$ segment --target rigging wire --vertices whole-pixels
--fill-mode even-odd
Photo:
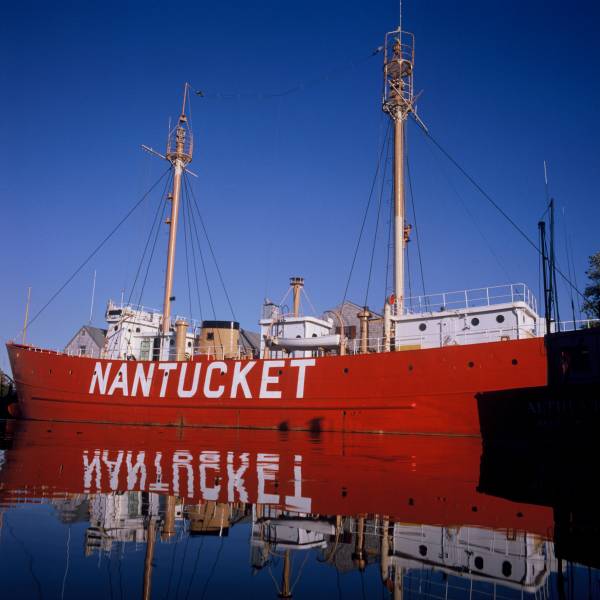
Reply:
[[[186,204],[185,209],[187,212],[188,216],[187,220],[189,232],[189,236],[191,241],[192,261],[196,292],[196,296],[198,304],[200,319],[202,321],[204,320],[203,315],[202,305],[199,286],[198,269],[195,248],[194,241],[192,235],[192,226],[191,222],[189,200]]]
[[[163,202],[162,205],[163,211],[162,209],[161,217],[159,221],[156,229],[153,243],[146,268],[143,281],[141,286],[137,304],[142,307],[142,300],[150,269],[158,240],[160,232],[160,223],[163,219],[166,211],[167,202]]]
[[[170,166],[151,187],[133,206],[102,241],[96,247],[80,265],[75,270],[50,298],[29,321],[27,325],[29,328],[46,309],[98,252],[112,237],[116,232],[128,219],[143,202],[170,171]],[[19,335],[23,332],[21,330]]]
[[[392,253],[392,240],[391,236],[392,232],[392,224],[394,220],[394,208],[393,187],[392,187],[389,199],[389,210],[388,233],[387,249],[386,266],[384,304],[387,299],[388,291],[392,291],[389,282],[390,265]]]
[[[359,234],[350,269],[347,280],[341,305],[345,303],[351,279],[353,273],[365,226],[375,187],[381,166],[382,159],[389,135],[391,127],[389,121],[379,155],[375,172],[371,186],[360,229]]]
[[[453,157],[449,153],[431,134],[428,130],[424,129],[417,121],[421,130],[424,134],[438,149],[463,175],[481,194],[513,227],[539,255],[542,251],[530,237],[502,208]],[[584,297],[583,293],[579,290],[576,287],[562,271],[556,265],[555,270],[561,277],[579,296]]]
[[[201,262],[202,268],[204,274],[206,286],[209,297],[209,299],[213,314],[213,317],[216,321],[216,311],[212,293],[209,281],[205,262],[198,234],[198,229],[195,220],[194,212],[190,209],[189,215],[193,224],[193,232],[195,236]]]
[[[573,279],[573,274],[571,268],[571,262],[569,250],[569,237],[567,232],[567,228],[565,211],[565,207],[563,205],[562,210],[562,216],[565,250],[565,254],[567,262],[568,275],[570,279]],[[576,324],[575,305],[574,295],[572,289],[569,289],[570,295],[570,301],[572,313],[573,321],[574,329]]]
[[[161,208],[164,214],[164,200],[167,188],[172,179],[172,175],[166,179],[164,188],[160,197],[159,200],[156,211],[146,242],[144,249],[142,253],[130,292],[128,297],[127,304],[130,304],[134,293],[146,254],[155,227],[159,227],[160,220],[159,219]]]
[[[185,259],[186,267],[186,274],[188,295],[189,317],[191,321],[193,321],[192,300],[190,280],[189,259],[187,230],[186,213],[185,206],[182,214],[184,234]],[[182,196],[184,206],[186,202],[186,197],[183,193]]]
[[[370,260],[364,304],[365,308],[368,304],[368,298],[371,280],[378,233],[384,191],[389,160],[391,136],[387,135],[386,152],[384,163],[384,166],[382,174],[379,198],[373,242]]]
[[[426,298],[426,291],[423,265],[421,247],[421,242],[417,219],[415,204],[414,199],[413,186],[408,151],[408,146],[405,139],[404,145],[406,149],[406,167],[412,211],[415,228],[415,236],[417,244],[417,248],[420,272],[423,296]],[[425,301],[427,306],[429,301],[426,299]]]
[[[233,307],[217,260],[203,219],[191,185],[189,181],[188,175],[184,173],[184,180],[192,199],[209,248],[221,285],[222,285],[225,296],[234,321],[237,321]]]
[[[188,215],[190,218],[190,223],[193,223],[193,231],[197,244],[200,258],[205,280],[207,292],[208,292],[210,304],[212,308],[213,318],[216,322],[217,319],[215,306],[211,289],[209,282],[206,266],[198,232],[198,228],[196,224],[194,213],[190,202],[188,201],[187,205],[189,210]],[[217,328],[217,332],[218,342],[222,350],[223,348],[223,341],[222,341],[220,328]],[[185,193],[189,195],[189,184],[184,177],[184,187]],[[215,354],[216,352],[216,346],[215,348]]]
[[[354,70],[381,52],[384,48],[380,46],[373,50],[370,54],[359,59],[352,60],[341,66],[336,67],[315,77],[292,86],[290,88],[273,93],[260,92],[206,93],[200,90],[195,90],[195,95],[212,100],[235,100],[250,99],[265,100],[279,98],[287,96],[304,91],[326,81],[334,80],[340,77],[350,70]]]

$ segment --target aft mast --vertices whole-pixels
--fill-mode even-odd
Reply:
[[[414,34],[403,31],[400,25],[397,30],[386,33],[384,47],[384,80],[382,110],[390,116],[394,124],[394,288],[396,315],[402,315],[404,307],[404,252],[411,227],[406,225],[405,214],[404,158],[405,124],[409,114],[414,111],[413,67],[414,63]]]
[[[166,153],[166,159],[173,165],[173,186],[169,198],[171,202],[171,212],[166,224],[170,226],[163,308],[163,318],[161,328],[162,334],[166,336],[170,333],[171,309],[174,271],[177,230],[181,189],[181,179],[186,166],[192,161],[193,145],[193,137],[185,112],[189,89],[189,84],[185,83],[184,92],[181,112],[176,127],[169,131]]]

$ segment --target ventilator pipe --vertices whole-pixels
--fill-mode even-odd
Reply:
[[[356,314],[360,322],[360,353],[368,353],[369,322],[370,317],[371,318],[372,314],[366,305],[363,310]]]
[[[176,321],[175,325],[176,335],[175,343],[176,349],[176,360],[181,361],[185,360],[186,356],[186,340],[188,324],[186,320],[181,318]]]

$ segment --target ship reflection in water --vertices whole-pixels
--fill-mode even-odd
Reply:
[[[2,592],[6,597],[217,598],[447,598],[600,597],[597,506],[582,467],[587,455],[557,447],[487,444],[476,438],[316,434],[293,432],[158,428],[4,421],[0,454],[0,564]],[[578,460],[578,471],[569,470],[571,458]]]

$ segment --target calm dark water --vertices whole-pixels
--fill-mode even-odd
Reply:
[[[126,427],[6,421],[0,423],[0,566],[2,598],[146,598],[600,598],[600,555],[594,443],[520,442],[490,444],[471,438],[313,434],[309,433]]]

